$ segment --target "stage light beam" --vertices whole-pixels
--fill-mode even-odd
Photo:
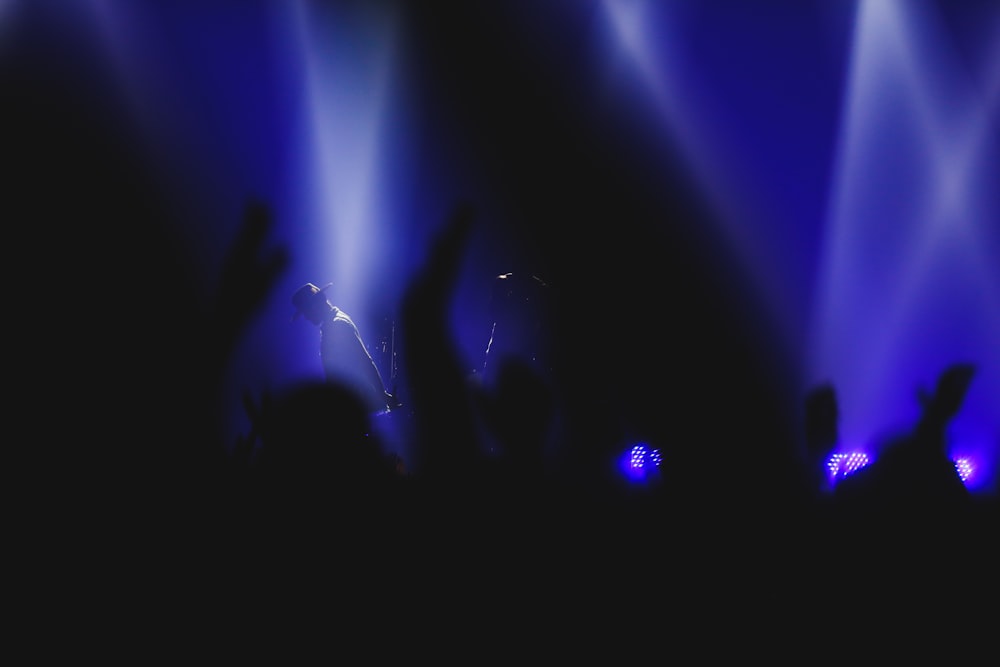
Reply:
[[[966,76],[939,29],[939,18],[920,7],[898,3],[862,3],[858,8],[841,137],[829,210],[825,253],[820,269],[817,308],[814,312],[811,372],[814,377],[834,377],[854,423],[845,424],[845,435],[856,438],[891,424],[904,424],[917,416],[908,386],[931,367],[950,362],[950,355],[983,356],[984,382],[998,370],[990,361],[991,353],[976,342],[982,330],[995,332],[1000,321],[1000,298],[996,289],[995,267],[983,256],[983,227],[998,213],[981,204],[989,198],[976,187],[978,178],[993,156],[984,152],[995,123],[997,103],[995,75],[983,85]],[[980,306],[961,313],[962,322],[953,322],[957,312],[941,313],[960,298],[977,298]],[[873,186],[887,179],[895,191]],[[968,290],[970,283],[984,288]]]
[[[321,280],[333,280],[338,300],[352,304],[352,314],[364,330],[373,331],[376,314],[365,311],[371,282],[385,271],[393,251],[380,203],[384,197],[379,185],[385,169],[382,161],[394,72],[397,17],[394,12],[377,10],[357,16],[330,18],[309,13],[301,1],[297,6],[298,27],[306,71],[309,117],[305,135],[314,159],[305,195],[315,202],[309,225],[311,242],[306,263],[320,266]]]

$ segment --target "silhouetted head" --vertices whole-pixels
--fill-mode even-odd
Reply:
[[[292,301],[295,311],[292,317],[293,321],[302,316],[318,326],[321,322],[324,316],[329,313],[332,307],[325,294],[325,290],[333,284],[329,282],[321,288],[312,283],[306,283],[293,294]]]

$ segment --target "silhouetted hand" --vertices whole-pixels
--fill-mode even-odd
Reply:
[[[968,363],[959,363],[950,366],[939,376],[934,394],[929,396],[925,394],[922,399],[923,407],[928,415],[941,420],[948,420],[956,414],[961,406],[976,371],[975,365]]]

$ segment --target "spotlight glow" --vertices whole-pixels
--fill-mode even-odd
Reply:
[[[352,316],[363,331],[374,331],[379,321],[376,314],[365,311],[374,280],[391,266],[391,252],[386,246],[392,208],[379,204],[385,200],[387,163],[385,158],[387,128],[392,118],[394,88],[397,36],[396,14],[373,11],[354,14],[336,12],[310,11],[300,3],[296,19],[306,75],[309,116],[303,131],[307,141],[302,150],[312,155],[312,166],[306,168],[306,197],[313,199],[313,210],[304,216],[307,226],[315,232],[301,254],[304,263],[320,268],[303,276],[326,275],[337,285],[336,299],[352,305]]]

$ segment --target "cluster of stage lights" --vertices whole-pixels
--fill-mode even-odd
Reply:
[[[870,464],[870,458],[865,452],[849,452],[845,453],[833,453],[827,461],[827,468],[832,479],[836,480],[848,476]],[[967,483],[973,473],[975,468],[972,460],[966,457],[960,457],[953,461],[956,470],[963,483]]]
[[[962,481],[965,482],[971,477],[974,471],[974,467],[971,460],[967,458],[957,458],[954,462],[958,474]]]
[[[835,453],[831,455],[827,461],[827,466],[830,476],[834,479],[838,479],[853,474],[870,463],[870,458],[866,453],[860,452],[851,452],[849,453]]]
[[[643,443],[639,443],[628,449],[622,460],[622,466],[627,477],[635,481],[646,481],[658,470],[662,463],[662,455],[659,449],[653,448]],[[871,459],[866,452],[839,452],[831,455],[827,461],[828,472],[834,481],[850,475],[871,464]],[[963,483],[967,483],[974,473],[975,467],[972,460],[966,456],[954,459],[955,469]]]
[[[637,482],[647,481],[656,473],[662,462],[662,456],[660,450],[642,443],[634,445],[626,451],[621,461],[622,468],[626,476],[631,480]]]

